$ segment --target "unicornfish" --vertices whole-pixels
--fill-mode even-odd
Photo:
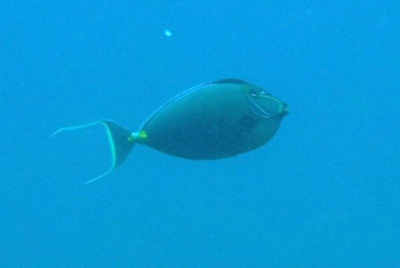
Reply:
[[[232,157],[258,148],[269,142],[279,128],[281,121],[289,111],[288,105],[258,86],[236,79],[225,79],[197,85],[175,96],[155,110],[142,124],[136,132],[132,132],[110,120],[100,120],[87,124],[62,128],[53,133],[52,137],[61,132],[80,129],[99,124],[105,126],[111,149],[112,159],[112,165],[107,172],[87,182],[90,183],[109,174],[122,164],[133,147],[137,144],[144,145],[169,155],[194,160],[211,160]]]

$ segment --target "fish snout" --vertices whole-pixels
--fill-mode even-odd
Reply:
[[[283,102],[282,112],[281,110],[282,115],[288,115],[286,114],[290,113],[290,108],[288,104],[284,103]]]

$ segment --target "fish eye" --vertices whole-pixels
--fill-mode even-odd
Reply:
[[[257,89],[251,89],[250,92],[251,96],[255,97],[258,96],[258,92],[259,93]]]

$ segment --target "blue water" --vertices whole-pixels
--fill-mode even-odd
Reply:
[[[1,1],[0,8],[0,110],[2,117],[0,147],[0,267],[328,267],[400,267],[400,45],[400,2],[395,0],[371,1],[153,1],[34,1]],[[107,170],[111,160],[105,132],[102,126],[49,137],[59,127],[85,123],[104,118],[112,119],[133,131],[160,105],[175,94],[197,84],[223,78],[240,78],[265,88],[291,106],[291,112],[283,121],[280,130],[271,142],[258,150],[232,158],[216,161],[192,161],[171,157],[142,146],[136,146],[123,166],[110,176],[90,185],[83,183]]]

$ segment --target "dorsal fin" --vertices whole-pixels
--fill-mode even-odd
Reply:
[[[210,82],[210,84],[233,84],[231,83],[236,84],[247,84],[247,82],[243,80],[231,78],[232,79],[223,79]]]

